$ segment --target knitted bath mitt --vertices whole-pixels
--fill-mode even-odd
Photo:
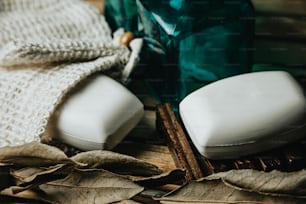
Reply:
[[[84,79],[96,72],[106,72],[111,75],[119,77],[129,60],[130,52],[126,47],[114,44],[110,30],[103,16],[99,14],[97,10],[81,0],[0,0],[0,147],[18,145],[35,141],[39,141],[45,130],[51,117],[68,92]]]

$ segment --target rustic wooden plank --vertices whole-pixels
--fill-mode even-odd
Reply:
[[[157,127],[161,132],[161,134],[165,135],[168,140],[168,145],[172,155],[177,167],[182,168],[186,170],[186,181],[203,177],[203,174],[201,168],[189,142],[187,136],[175,116],[171,108],[170,104],[161,104],[157,106]]]
[[[283,15],[296,16],[305,16],[306,14],[306,1],[304,0],[251,0],[254,5],[256,13],[261,13],[269,15],[273,14],[276,15],[280,15],[285,16]]]
[[[305,56],[306,50],[306,43],[273,39],[269,39],[257,38],[255,41],[255,48],[256,50],[254,54],[254,62],[257,64],[262,64],[275,65],[289,67],[302,67],[306,65],[306,60]]]
[[[116,152],[136,157],[137,158],[153,164],[157,166],[162,170],[166,172],[177,168],[173,160],[170,152],[168,147],[167,146],[157,145],[152,145],[141,143],[129,142],[125,142],[120,144],[113,150]]]
[[[294,18],[290,17],[274,16],[257,16],[256,19],[255,32],[256,36],[261,37],[267,37],[285,40],[285,41],[294,40],[304,41],[305,43],[306,39],[306,22],[304,18]]]

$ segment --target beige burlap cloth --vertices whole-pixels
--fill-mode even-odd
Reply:
[[[105,72],[120,76],[129,59],[130,53],[126,47],[116,46],[112,39],[111,32],[103,16],[99,14],[97,10],[81,0],[0,0],[0,147],[18,145],[39,140],[44,133],[50,118],[67,93],[79,83],[90,75],[97,72]]]

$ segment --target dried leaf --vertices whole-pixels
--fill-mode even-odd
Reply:
[[[12,202],[16,201],[20,202],[23,201],[22,203],[33,201],[39,201],[39,203],[54,203],[50,201],[45,199],[39,194],[36,192],[31,190],[27,190],[19,193],[13,193],[12,188],[13,187],[11,187],[1,191],[0,194],[1,203],[6,202]]]
[[[80,166],[83,166],[84,164],[74,162],[70,159],[60,150],[54,147],[37,142],[33,142],[24,145],[11,147],[6,147],[0,148],[0,163],[12,163],[16,165],[27,166],[48,166],[55,165],[60,163],[67,164],[72,164]]]
[[[192,181],[184,186],[166,195],[161,198],[155,198],[164,204],[189,203],[187,204],[200,203],[207,203],[214,204],[212,203],[233,204],[244,204],[248,203],[257,204],[290,204],[305,203],[306,201],[305,199],[289,197],[276,197],[265,195],[260,194],[253,192],[249,192],[235,189],[230,187],[226,185],[219,179],[211,179],[211,178],[207,181],[205,177],[202,181]]]
[[[16,179],[19,181],[17,182],[23,183],[25,179],[32,176],[36,174],[38,174],[47,170],[48,170],[48,168],[38,167],[27,167],[17,170],[11,169],[10,174],[12,176]]]
[[[19,180],[18,185],[18,189],[17,187],[13,189],[12,189],[14,193],[20,192],[26,190],[31,189],[38,186],[38,185],[52,181],[64,178],[68,175],[68,173],[72,171],[73,167],[74,166],[64,164],[61,164],[47,168],[36,168],[32,167],[20,169],[21,170],[11,171],[11,175]]]
[[[116,202],[129,199],[143,191],[143,187],[140,186],[134,183],[130,180],[109,172],[104,170],[76,170],[64,179],[59,180],[50,182],[46,184],[41,185],[40,188],[47,194],[46,198],[54,201],[60,203],[71,203],[75,204],[92,203],[109,203]]]
[[[276,170],[269,172],[258,171],[250,169],[244,170],[234,170],[226,172],[219,173],[208,177],[205,179],[222,179],[224,183],[239,190],[244,190],[253,192],[257,192],[262,194],[279,196],[286,195],[298,197],[302,197],[306,198],[306,171],[304,170],[299,171],[295,172],[281,172]]]
[[[87,164],[86,168],[98,168],[105,169],[112,172],[120,174],[128,175],[147,176],[157,175],[163,173],[158,167],[154,165],[135,158],[130,156],[103,150],[95,150],[97,151],[92,151],[80,153],[70,158],[74,161]]]
[[[131,200],[124,200],[119,202],[113,203],[116,204],[141,204],[141,203]]]
[[[0,167],[3,167],[12,166],[12,163],[0,163]]]
[[[182,183],[182,182],[185,177],[185,171],[181,169],[175,169],[175,170],[158,175],[150,177],[142,178],[133,178],[134,182],[142,186],[151,187],[155,187],[164,185],[169,184],[173,184]]]
[[[165,195],[168,192],[162,191],[164,190],[150,189],[146,189],[139,194],[132,199],[138,201],[136,202],[151,203],[156,203],[156,199],[155,201],[154,198],[159,198]]]

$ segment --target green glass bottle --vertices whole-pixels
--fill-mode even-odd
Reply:
[[[105,14],[106,18],[109,24],[113,31],[114,31],[119,28],[123,28],[126,30],[124,31],[138,32],[138,22],[137,18],[138,14],[137,11],[136,0],[105,0],[105,7],[106,5]]]
[[[178,103],[188,94],[197,89],[214,81],[234,75],[245,73],[251,71],[252,64],[254,29],[254,10],[250,0],[106,0],[106,17],[113,30],[122,27],[127,31],[131,31],[144,38],[144,47],[141,54],[141,62],[134,72],[134,76],[142,77],[146,82],[152,93],[162,102],[170,102],[175,110],[177,110]]]
[[[146,64],[146,68],[143,73],[148,84],[157,97],[163,102],[170,102],[173,106],[174,110],[177,110],[178,103],[188,94],[197,89],[207,84],[220,79],[234,75],[250,72],[252,65],[252,58],[254,31],[254,10],[252,5],[249,0],[161,0],[136,0],[139,14],[144,30],[144,37],[146,44],[146,48],[142,57],[143,64]]]

